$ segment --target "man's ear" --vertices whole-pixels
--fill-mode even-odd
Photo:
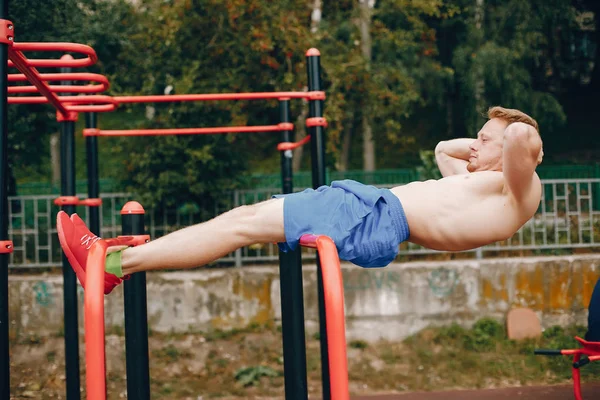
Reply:
[[[538,155],[537,161],[537,165],[540,165],[543,159],[544,154],[543,149],[540,149],[540,151]]]

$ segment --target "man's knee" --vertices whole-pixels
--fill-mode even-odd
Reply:
[[[269,242],[274,234],[279,238],[279,233],[283,233],[283,199],[272,199],[251,205],[246,205],[239,207],[239,216],[243,233],[253,238],[258,238],[265,236]]]

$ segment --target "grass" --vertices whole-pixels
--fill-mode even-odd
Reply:
[[[445,390],[451,388],[477,388],[518,385],[567,383],[571,376],[571,357],[547,357],[534,355],[534,348],[564,349],[580,347],[574,339],[575,334],[583,337],[585,330],[582,326],[565,329],[556,326],[546,330],[540,338],[535,340],[515,341],[506,338],[504,326],[493,320],[485,319],[479,321],[469,330],[456,325],[446,327],[426,329],[400,343],[381,343],[368,349],[372,354],[367,358],[384,360],[385,367],[375,367],[373,362],[354,365],[350,359],[351,371],[351,379],[364,381],[372,388],[401,391],[408,390]],[[599,380],[600,364],[591,364],[582,369],[582,382]]]
[[[575,335],[584,336],[586,328],[578,326],[566,328],[554,327],[545,330],[541,339],[518,341],[507,340],[504,325],[490,319],[482,319],[469,329],[456,325],[426,329],[402,341],[369,343],[359,340],[349,341],[347,350],[351,392],[355,394],[511,386],[521,385],[570,384],[571,370],[571,357],[539,357],[533,354],[534,348],[562,349],[580,347],[574,339]],[[280,329],[276,326],[253,325],[245,329],[206,333],[172,334],[154,333],[150,338],[150,368],[153,399],[211,398],[228,397],[249,399],[259,397],[284,397],[284,375]],[[63,338],[46,338],[43,342],[34,338],[18,345],[13,351],[27,356],[21,356],[12,369],[15,382],[23,382],[22,386],[12,388],[15,394],[34,384],[40,385],[45,395],[57,397],[64,391],[64,382],[57,377],[64,372],[64,356],[61,345]],[[124,339],[116,329],[108,338],[109,347],[107,353],[109,400],[126,391]],[[307,365],[308,385],[311,396],[319,397],[321,388],[320,347],[318,337],[307,335]],[[583,382],[600,381],[600,363],[592,363],[581,369]]]

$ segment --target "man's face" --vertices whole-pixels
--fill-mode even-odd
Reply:
[[[502,171],[502,165],[503,146],[504,136],[504,131],[508,125],[508,122],[495,118],[488,121],[481,129],[478,133],[477,138],[470,147],[471,152],[467,169],[469,172],[484,171]]]

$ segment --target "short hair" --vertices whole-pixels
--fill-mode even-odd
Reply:
[[[487,114],[489,119],[497,118],[505,121],[511,124],[517,122],[525,123],[535,128],[539,135],[539,127],[537,121],[528,115],[519,110],[515,109],[511,109],[505,108],[498,106],[493,107],[489,108]]]

